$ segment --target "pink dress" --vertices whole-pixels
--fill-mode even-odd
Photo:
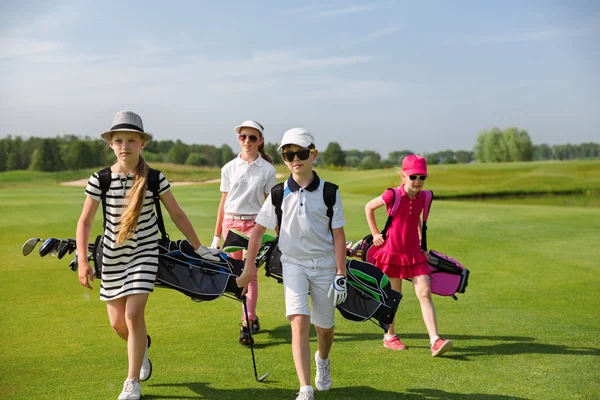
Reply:
[[[405,279],[417,276],[430,274],[426,258],[422,253],[420,248],[419,227],[419,221],[423,208],[424,195],[420,192],[411,200],[407,194],[403,186],[400,187],[401,198],[400,207],[387,231],[387,236],[384,244],[374,254],[375,263],[388,277]],[[381,196],[386,206],[388,214],[393,204],[393,194],[391,190],[386,190]]]

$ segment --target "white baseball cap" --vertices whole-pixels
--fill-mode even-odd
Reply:
[[[244,127],[248,127],[256,129],[261,135],[262,137],[264,128],[261,124],[256,121],[252,120],[246,120],[240,125],[235,127],[234,129],[237,134],[240,134],[240,130]]]
[[[314,138],[310,132],[303,128],[292,128],[284,133],[281,143],[278,150],[281,150],[284,146],[292,144],[302,147],[307,148],[311,145],[315,144]]]

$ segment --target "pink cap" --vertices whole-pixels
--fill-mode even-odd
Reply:
[[[405,157],[402,162],[402,168],[403,172],[407,175],[423,175],[427,176],[427,167],[426,160],[424,157],[412,154]]]

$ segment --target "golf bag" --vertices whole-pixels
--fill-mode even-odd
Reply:
[[[402,298],[402,294],[392,289],[388,278],[380,269],[369,263],[358,260],[347,260],[347,290],[348,294],[345,302],[337,306],[338,310],[343,317],[352,321],[357,321],[374,320],[386,333],[394,319],[397,309]]]
[[[209,261],[199,257],[187,240],[167,241],[160,239],[159,244],[159,263],[155,284],[176,290],[197,301],[209,301],[214,300],[224,295],[241,301],[241,293],[242,289],[237,287],[236,279],[241,273],[243,266],[243,261],[230,258],[225,254],[219,254],[221,261],[217,262]]]
[[[457,300],[455,293],[464,293],[468,284],[469,270],[465,268],[456,260],[441,253],[434,250],[430,250],[428,263],[431,274],[430,282],[432,293],[442,296],[450,296]]]

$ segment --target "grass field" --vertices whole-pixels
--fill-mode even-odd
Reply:
[[[316,395],[318,399],[495,399],[594,399],[600,397],[599,276],[600,208],[591,203],[516,204],[512,202],[437,201],[432,208],[428,237],[430,247],[456,257],[472,272],[468,289],[458,300],[434,297],[441,334],[455,341],[455,349],[442,358],[431,358],[426,332],[414,292],[407,284],[397,317],[399,334],[410,350],[394,353],[381,346],[382,330],[370,322],[355,323],[336,317],[336,338],[332,354],[333,389]],[[19,180],[29,182],[12,186],[14,173],[0,173],[0,249],[4,255],[0,270],[0,399],[116,399],[126,374],[126,346],[110,329],[104,304],[98,300],[98,281],[91,292],[83,289],[67,266],[69,259],[40,258],[36,252],[24,258],[19,246],[30,237],[73,237],[84,197],[82,189],[47,183],[47,176],[24,173]],[[177,292],[159,288],[150,297],[146,318],[153,343],[150,355],[154,365],[153,377],[143,385],[145,399],[293,399],[298,385],[291,355],[289,325],[284,316],[282,286],[262,275],[258,312],[264,330],[255,336],[258,373],[272,372],[265,383],[255,383],[249,350],[237,344],[240,305],[229,298],[207,303],[193,303]],[[518,166],[448,166],[448,176],[443,175],[444,167],[431,167],[431,186],[437,193],[462,194],[527,189],[526,181],[559,192],[561,188],[598,190],[600,163],[584,163],[535,163],[528,171]],[[363,204],[389,186],[398,184],[393,171],[358,172],[320,171],[324,178],[340,183],[347,222],[347,239],[359,239],[367,233]],[[218,202],[218,184],[173,187],[173,192],[205,242],[211,239]],[[181,237],[169,220],[166,227],[174,238]],[[100,233],[101,215],[97,216],[94,234]],[[456,183],[464,179],[465,185],[449,185],[445,179]],[[72,174],[69,179],[85,177]],[[315,351],[314,331],[311,345]]]

